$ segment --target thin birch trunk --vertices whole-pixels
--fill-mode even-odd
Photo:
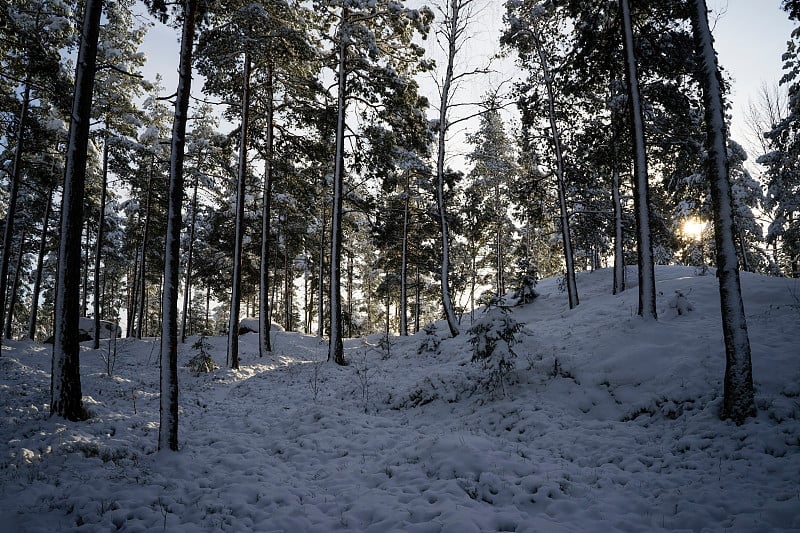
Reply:
[[[450,333],[454,337],[459,334],[458,322],[455,316],[449,283],[450,260],[449,239],[449,233],[444,191],[445,173],[446,142],[448,110],[452,81],[454,74],[454,66],[457,49],[457,36],[459,32],[459,17],[461,4],[460,0],[451,0],[450,7],[450,18],[444,22],[448,27],[448,56],[445,76],[441,89],[438,130],[437,179],[437,204],[441,234],[441,248],[442,252],[441,279],[442,304]]]
[[[559,130],[557,123],[552,78],[546,55],[541,43],[538,28],[533,24],[532,29],[532,35],[541,66],[548,98],[548,111],[556,162],[556,172],[562,241],[565,258],[567,290],[570,309],[576,307],[579,303],[575,272],[574,255],[571,239],[569,220],[569,214],[566,201],[566,184],[564,174],[564,160]]]

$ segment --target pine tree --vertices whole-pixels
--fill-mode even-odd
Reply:
[[[788,85],[788,113],[783,117],[774,117],[778,120],[765,135],[769,152],[758,158],[758,162],[767,167],[767,192],[765,200],[765,207],[772,211],[773,220],[768,230],[767,241],[773,244],[781,271],[793,277],[800,277],[800,172],[797,165],[800,157],[800,67],[798,52],[800,48],[800,26],[793,30],[783,57],[784,64],[781,85]],[[782,6],[792,20],[800,22],[800,4],[795,0],[783,0]]]
[[[695,38],[697,60],[701,70],[705,110],[707,162],[707,169],[713,204],[717,275],[719,279],[721,311],[726,354],[723,407],[720,414],[723,419],[731,419],[740,425],[747,417],[755,415],[755,408],[750,345],[741,291],[735,243],[735,228],[727,149],[723,93],[722,83],[707,17],[706,0],[693,0],[692,24]]]
[[[481,115],[479,127],[477,131],[467,136],[467,140],[475,147],[467,157],[475,165],[470,173],[472,185],[484,200],[483,210],[487,211],[488,225],[494,234],[493,249],[495,280],[495,294],[502,298],[506,290],[506,243],[512,224],[507,214],[507,207],[510,202],[509,187],[518,172],[512,143],[507,134],[496,102],[491,99],[486,103],[487,112]],[[477,227],[477,231],[485,233],[487,228]]]
[[[178,394],[177,361],[178,340],[177,335],[177,304],[179,281],[181,214],[184,181],[183,168],[186,126],[191,88],[192,57],[196,24],[200,13],[200,0],[186,0],[181,4],[178,15],[182,20],[182,28],[179,67],[179,81],[176,95],[172,137],[169,180],[168,207],[162,304],[161,365],[160,394],[160,418],[158,448],[178,451]],[[152,0],[148,3],[151,10],[161,13],[162,20],[166,21],[166,4],[161,0]]]
[[[78,327],[79,310],[78,303],[80,270],[80,250],[73,244],[80,241],[82,222],[82,204],[86,170],[86,162],[98,41],[102,6],[102,0],[87,0],[83,17],[83,28],[77,64],[72,118],[70,126],[61,213],[61,229],[55,310],[55,328],[51,388],[51,413],[73,421],[85,419],[88,415],[83,407],[80,374]]]
[[[109,5],[106,11],[106,22],[101,30],[98,54],[98,70],[95,92],[94,114],[103,125],[97,132],[103,145],[102,156],[101,190],[94,257],[93,282],[94,349],[99,349],[101,310],[101,266],[104,256],[106,225],[106,213],[108,201],[108,178],[112,144],[123,145],[136,134],[136,129],[141,123],[138,117],[139,113],[133,100],[143,92],[140,70],[144,63],[144,58],[138,51],[145,34],[144,28],[133,23],[133,1],[125,0]]]
[[[10,176],[11,185],[5,217],[3,247],[0,262],[0,324],[5,320],[7,285],[10,261],[13,254],[14,224],[17,214],[17,204],[30,131],[35,102],[50,101],[67,110],[69,105],[63,96],[71,89],[65,79],[59,49],[68,49],[74,36],[74,28],[69,17],[69,7],[63,3],[46,0],[29,2],[13,1],[3,8],[0,18],[6,38],[2,39],[3,58],[2,65],[4,74],[2,78],[18,85],[4,94],[20,94],[20,102],[10,97],[2,109],[19,109],[19,113],[11,119],[3,122],[14,128],[0,133],[5,138],[13,141],[14,148]]]
[[[400,2],[390,1],[358,0],[351,2],[342,2],[335,39],[335,50],[337,85],[337,113],[333,181],[333,197],[331,225],[330,308],[330,335],[328,359],[341,365],[345,364],[343,349],[341,281],[341,261],[343,253],[343,202],[346,191],[345,186],[346,162],[345,145],[346,123],[349,103],[355,96],[379,103],[384,89],[403,85],[397,82],[397,66],[415,64],[425,66],[421,59],[422,51],[412,40],[415,33],[426,34],[431,12],[406,9]],[[358,74],[357,81],[351,84],[348,80]]]

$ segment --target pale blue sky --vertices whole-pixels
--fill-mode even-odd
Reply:
[[[716,21],[713,31],[720,64],[733,76],[732,93],[730,97],[733,118],[731,127],[733,139],[741,139],[743,134],[741,114],[751,100],[756,99],[762,83],[773,84],[778,82],[782,75],[782,57],[794,25],[780,8],[780,0],[708,0],[710,9],[725,12]]]

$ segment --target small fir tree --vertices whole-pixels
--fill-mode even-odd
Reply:
[[[503,299],[494,297],[484,309],[482,317],[469,329],[470,341],[473,347],[472,362],[479,362],[486,373],[483,384],[488,391],[493,392],[499,388],[503,389],[508,375],[514,370],[516,354],[512,347],[519,342],[517,336],[524,326],[514,319],[509,307]]]

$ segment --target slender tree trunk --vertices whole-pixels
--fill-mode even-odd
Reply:
[[[16,259],[13,282],[11,284],[11,290],[5,324],[5,331],[4,336],[8,339],[12,338],[12,326],[14,311],[16,305],[22,267],[22,262],[24,251],[24,245],[26,237],[26,232],[24,226],[20,236]]]
[[[741,290],[734,235],[735,229],[728,159],[723,97],[717,60],[707,18],[706,0],[693,0],[692,24],[698,64],[702,66],[701,74],[705,109],[707,168],[713,206],[717,271],[719,283],[722,323],[726,353],[726,367],[724,379],[724,397],[721,418],[734,420],[738,424],[743,423],[747,417],[755,415],[754,392],[749,338]]]
[[[211,291],[210,287],[206,287],[206,295],[205,318],[205,329],[210,332],[212,329],[210,326],[210,299]]]
[[[74,97],[68,139],[61,213],[61,227],[54,315],[55,322],[51,382],[51,413],[72,421],[87,419],[87,414],[83,406],[80,373],[78,326],[79,322],[79,296],[81,265],[80,247],[88,144],[96,59],[102,7],[102,0],[86,0],[84,11],[83,26],[76,69]]]
[[[347,292],[348,300],[347,304],[348,308],[348,316],[347,325],[348,337],[353,337],[353,323],[354,301],[353,293],[354,283],[354,269],[353,254],[350,250],[347,255]]]
[[[326,221],[327,217],[325,211],[324,203],[322,203],[322,212],[320,218],[320,238],[319,257],[318,280],[318,297],[317,318],[318,322],[317,329],[317,336],[322,339],[324,335],[324,296],[325,292],[324,283],[325,261]]]
[[[420,312],[421,302],[420,297],[421,285],[420,272],[417,264],[416,271],[416,276],[415,299],[415,306],[416,310],[415,315],[415,333],[418,333],[420,330]]]
[[[613,294],[617,294],[625,291],[625,274],[624,251],[623,246],[624,240],[623,231],[622,208],[620,189],[620,176],[616,161],[613,166],[613,179],[612,192],[614,208],[614,225],[615,229],[614,250],[614,267]]]
[[[149,231],[151,215],[152,193],[152,183],[155,155],[151,162],[150,172],[148,178],[148,187],[144,225],[141,248],[141,252],[138,279],[139,277],[138,316],[136,322],[135,337],[140,340],[145,330],[144,324],[145,320],[146,300],[146,259],[147,247],[149,239]]]
[[[132,337],[135,335],[135,320],[138,307],[138,286],[139,280],[138,276],[139,270],[139,262],[140,260],[138,250],[134,258],[134,264],[132,270],[129,272],[131,280],[128,285],[128,297],[127,328],[126,337]],[[139,244],[137,242],[136,250],[140,248]]]
[[[101,197],[94,263],[94,291],[93,300],[94,330],[93,349],[99,349],[100,341],[100,278],[101,260],[103,247],[105,219],[105,211],[107,199],[107,185],[108,169],[109,147],[108,122],[106,122],[106,131],[104,138],[102,169],[102,174]]]
[[[259,356],[262,357],[272,351],[270,330],[271,326],[269,290],[270,285],[269,266],[271,227],[271,197],[273,157],[274,131],[274,101],[273,70],[270,62],[267,66],[266,100],[267,108],[265,150],[265,164],[262,195],[262,241],[260,261],[259,308]]]
[[[177,370],[178,337],[177,324],[177,304],[179,283],[180,235],[182,226],[181,209],[183,198],[184,179],[183,170],[186,127],[191,89],[192,58],[195,23],[199,0],[185,0],[183,4],[183,22],[179,66],[179,79],[174,113],[171,148],[167,227],[165,251],[164,279],[162,297],[161,366],[160,385],[160,420],[158,440],[158,449],[178,451],[178,406],[179,394]]]
[[[620,0],[623,25],[623,45],[626,61],[626,71],[634,148],[634,199],[637,222],[637,243],[639,291],[639,303],[638,314],[645,318],[657,319],[654,265],[650,226],[650,207],[646,149],[644,135],[644,122],[639,88],[630,9],[628,0]]]
[[[82,286],[82,293],[81,316],[85,318],[88,314],[89,272],[89,260],[90,238],[90,233],[89,220],[86,218],[84,226],[85,227],[83,253]]]
[[[332,209],[330,291],[330,335],[328,357],[328,361],[333,360],[336,364],[345,365],[342,335],[341,280],[342,229],[344,182],[344,137],[345,133],[347,82],[346,59],[349,36],[348,9],[343,7],[339,39],[338,78],[338,86],[337,103],[338,109],[336,137],[333,204]]]
[[[747,253],[747,244],[745,234],[741,228],[741,224],[735,224],[740,227],[738,229],[738,239],[739,249],[741,254],[741,258],[742,270],[750,273],[751,269]]]
[[[6,306],[6,297],[8,290],[8,274],[12,250],[13,233],[16,214],[24,143],[24,135],[30,101],[30,90],[29,75],[26,75],[22,97],[22,106],[17,127],[16,142],[11,180],[11,187],[5,223],[2,256],[0,263],[0,323],[4,317]],[[2,337],[0,337],[0,345],[2,342]]]
[[[199,175],[196,175],[194,182],[191,209],[191,215],[189,231],[188,251],[184,285],[184,294],[182,318],[180,333],[180,342],[185,344],[187,333],[187,321],[190,309],[192,286],[193,254],[198,197],[199,179]]]
[[[410,190],[409,185],[410,171],[406,171],[406,178],[404,190],[404,202],[401,256],[400,289],[400,301],[399,305],[400,321],[400,336],[408,336],[407,315],[407,261],[409,222],[410,198]]]
[[[532,35],[540,61],[548,97],[548,107],[556,164],[556,172],[562,242],[564,249],[568,298],[570,309],[576,307],[579,303],[575,272],[574,255],[572,246],[569,219],[569,214],[566,201],[566,184],[564,174],[564,160],[559,130],[556,118],[555,101],[552,79],[545,52],[542,46],[538,30],[535,26],[532,26]]]
[[[38,313],[44,262],[47,246],[48,229],[51,209],[53,190],[52,186],[49,190],[44,215],[37,262],[37,266],[32,296],[28,330],[28,339],[35,340]]]
[[[236,203],[236,218],[234,248],[232,287],[228,335],[228,358],[232,369],[239,369],[238,348],[241,280],[242,276],[242,253],[244,233],[244,219],[245,185],[247,173],[247,161],[250,89],[251,67],[249,52],[245,52],[242,97],[242,119],[239,148],[238,171]]]
[[[441,276],[442,303],[445,316],[451,335],[455,338],[459,333],[458,323],[455,316],[449,284],[450,259],[449,254],[449,233],[444,191],[445,175],[446,141],[449,100],[454,72],[454,66],[457,49],[457,37],[459,30],[460,0],[450,0],[450,18],[444,22],[448,27],[448,57],[445,75],[441,90],[438,130],[437,179],[437,204],[441,234],[441,247],[442,253]]]
[[[284,213],[283,233],[284,237],[284,319],[286,331],[292,331],[293,326],[292,313],[292,285],[290,263],[289,259],[288,234],[287,230],[288,220],[288,214]]]
[[[385,299],[386,308],[385,333],[388,342],[390,331],[390,282],[389,278],[390,278],[388,270],[385,270],[386,301]]]

